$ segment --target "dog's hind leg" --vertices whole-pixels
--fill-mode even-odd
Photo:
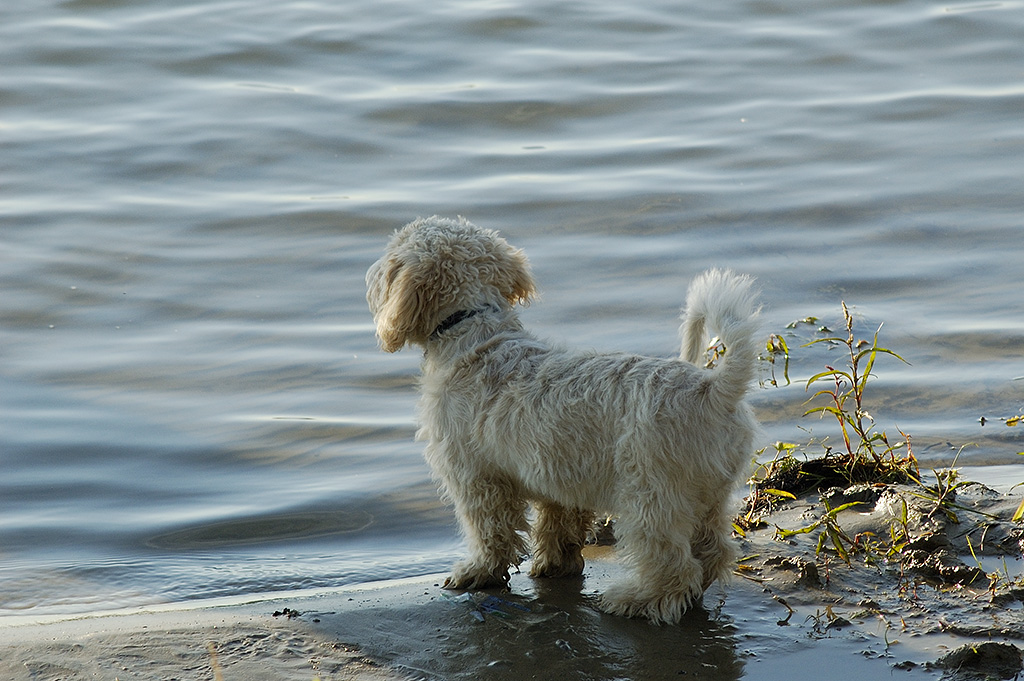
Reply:
[[[692,604],[699,603],[704,591],[704,569],[690,547],[695,529],[689,508],[671,511],[649,497],[637,508],[622,514],[616,527],[619,548],[631,573],[621,581],[610,586],[602,597],[601,606],[606,612],[631,617],[642,617],[657,623],[675,624]]]
[[[722,499],[706,514],[691,543],[693,553],[703,567],[703,581],[702,585],[705,590],[717,580],[727,578],[735,568],[736,550],[734,543],[729,540],[731,523],[726,499]]]
[[[533,562],[530,573],[531,577],[560,577],[577,576],[583,573],[584,563],[581,551],[593,521],[593,513],[577,509],[572,509],[550,502],[539,502],[535,504],[537,516],[532,529],[533,547]]]
[[[516,485],[508,480],[493,477],[473,479],[466,484],[449,479],[445,485],[448,495],[454,502],[458,518],[469,549],[469,556],[455,565],[443,588],[472,590],[496,586],[504,586],[509,580],[509,568],[520,564],[527,550],[524,534],[528,528],[526,517],[527,503]]]

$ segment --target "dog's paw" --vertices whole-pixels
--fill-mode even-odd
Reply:
[[[654,593],[639,589],[630,584],[612,585],[602,596],[599,603],[600,610],[611,614],[634,618],[644,618],[656,624],[677,624],[688,608],[694,603],[699,601],[702,595],[691,591]]]
[[[454,566],[452,573],[443,583],[442,588],[453,590],[475,590],[496,587],[505,587],[511,578],[507,568],[488,569],[468,563],[461,563]]]
[[[583,572],[585,563],[583,558],[579,551],[567,551],[556,557],[535,556],[529,573],[531,577],[540,578],[559,578],[580,576]]]

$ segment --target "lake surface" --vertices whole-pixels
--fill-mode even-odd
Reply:
[[[538,334],[589,347],[671,356],[678,346],[677,317],[689,279],[711,265],[756,275],[763,291],[765,333],[789,333],[792,385],[752,391],[769,442],[835,438],[828,423],[804,416],[806,378],[842,357],[821,347],[798,349],[823,324],[841,332],[840,300],[851,305],[861,337],[874,334],[911,364],[880,358],[867,398],[879,429],[910,433],[916,454],[930,467],[957,463],[988,467],[1006,488],[1022,480],[1023,429],[1000,422],[1024,410],[1024,3],[903,1],[573,2],[351,2],[44,0],[0,9],[0,617],[60,614],[341,585],[441,571],[462,551],[450,512],[440,505],[413,434],[417,351],[386,355],[376,348],[362,277],[394,229],[419,215],[460,215],[501,232],[530,255],[543,297],[523,314]],[[787,323],[810,316],[821,321],[786,331]]]

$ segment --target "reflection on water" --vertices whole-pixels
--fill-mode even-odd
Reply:
[[[304,513],[225,521],[203,526],[178,530],[153,537],[148,543],[154,547],[169,550],[189,550],[264,543],[285,540],[308,539],[337,534],[357,532],[367,529],[374,520],[370,514],[358,511],[350,512],[335,511],[319,513]]]

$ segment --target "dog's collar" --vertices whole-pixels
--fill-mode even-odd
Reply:
[[[486,307],[470,310],[460,310],[452,314],[443,320],[434,330],[430,335],[430,339],[436,339],[442,334],[449,330],[463,321],[484,312],[498,310],[493,306],[486,306]]]

